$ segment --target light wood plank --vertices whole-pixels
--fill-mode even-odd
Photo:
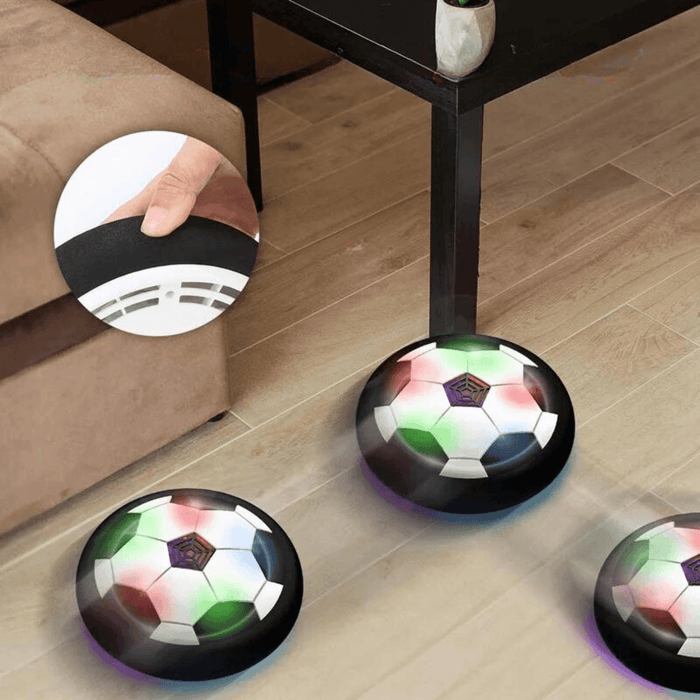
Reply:
[[[265,98],[313,124],[321,121],[394,89],[390,83],[346,61],[342,61],[292,83],[274,89],[266,93]]]
[[[578,115],[583,111],[694,59],[700,55],[700,45],[697,40],[700,30],[700,10],[695,8],[603,50],[489,103],[485,108],[484,143],[484,157],[489,158],[523,141]]]
[[[629,700],[653,697],[637,686],[628,678],[611,665],[615,665],[614,661],[608,659],[607,655],[602,659],[600,655],[596,655],[571,675],[568,679],[545,696],[542,700],[612,700],[612,698],[622,698],[620,692],[626,692],[625,699]],[[629,694],[632,690],[636,694]]]
[[[231,492],[273,514],[277,513],[338,477],[353,465],[357,454],[357,445],[353,430],[356,401],[371,370],[363,369],[268,423],[249,432],[243,441],[239,439],[204,457],[188,469],[160,482],[159,488],[193,488],[218,489]]]
[[[508,338],[537,352],[555,345],[676,272],[700,256],[700,238],[696,235],[700,224],[700,186],[666,201],[542,271],[479,306],[479,320],[482,332]]]
[[[14,698],[27,697],[27,678],[31,678],[31,697],[46,700],[84,700],[115,697],[128,698],[132,700],[163,700],[171,696],[174,689],[173,684],[149,679],[142,675],[138,677],[130,676],[98,657],[93,650],[87,637],[79,632],[51,652],[40,657],[27,665],[24,680],[20,671],[2,676],[3,692]]]
[[[619,166],[667,192],[675,194],[700,181],[700,159],[697,154],[700,150],[700,118],[695,118],[665,133],[614,161]]]
[[[700,433],[697,429],[700,419],[700,407],[696,399],[700,386],[700,352],[696,350],[679,361],[664,372],[588,422],[578,430],[577,443],[578,456],[585,468],[572,473],[572,480],[590,493],[596,493],[614,508],[643,492],[652,490],[700,452]]]
[[[542,355],[543,359],[555,369],[571,396],[578,426],[583,424],[681,359],[697,349],[696,345],[628,306],[623,306]]]
[[[249,425],[259,425],[370,363],[379,361],[404,345],[427,333],[428,261],[426,257],[252,347],[231,357],[231,381],[233,394],[236,398],[232,410]]]
[[[297,250],[370,216],[429,187],[430,183],[429,161],[430,147],[430,133],[410,138],[301,187],[270,201],[259,215],[261,231],[273,245],[286,252]]]
[[[607,233],[636,215],[668,198],[663,192],[610,165],[603,166],[531,204],[481,229],[479,298],[484,301],[508,288],[528,276]]]
[[[262,149],[262,165],[264,176],[266,201],[321,177],[401,141],[430,131],[430,105],[406,92],[395,89],[379,97],[295,133],[292,137],[279,140]]]
[[[257,274],[258,270],[282,258],[285,254],[266,240],[261,234],[257,260],[252,274]]]
[[[461,626],[412,661],[411,665],[392,675],[361,696],[359,700],[377,700],[394,697],[409,700],[461,700],[466,694],[489,700],[516,697],[520,700],[533,700],[578,669],[589,659],[592,653],[571,630],[567,628],[561,615],[551,611],[551,604],[532,590],[539,583],[535,580],[517,587],[495,606],[486,610],[478,622]]]
[[[643,84],[509,150],[486,161],[483,168],[482,218],[489,223],[519,208],[618,157],[695,116],[700,109],[700,83],[697,79],[700,64],[697,60],[655,80]]]
[[[284,138],[295,132],[303,129],[309,126],[310,122],[279,106],[264,96],[258,96],[258,112],[260,143],[262,147],[279,139]]]
[[[700,343],[700,262],[691,264],[632,300],[630,305],[638,309],[696,343]]]
[[[677,508],[682,512],[700,512],[700,454],[697,454],[677,470],[671,473],[653,488],[654,493]]]
[[[258,272],[252,277],[245,294],[237,303],[229,325],[229,351],[233,354],[305,318],[426,255],[429,250],[429,195],[424,192],[294,253]]]
[[[359,448],[354,445],[344,453],[338,454],[338,461],[348,467],[339,477],[299,500],[277,515],[278,520],[295,543],[304,568],[305,586],[305,600],[308,605],[427,528],[429,524],[424,518],[397,510],[378,497],[359,469]],[[338,427],[354,441],[354,424]]]

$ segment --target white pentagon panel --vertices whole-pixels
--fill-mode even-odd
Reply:
[[[390,406],[374,407],[374,416],[377,427],[385,442],[389,442],[389,441],[396,431],[397,427],[395,418]]]
[[[637,606],[661,610],[668,610],[682,592],[688,587],[688,583],[680,565],[676,563],[650,560],[646,562],[630,581],[628,585]]]
[[[283,589],[283,585],[273,582],[267,581],[255,599],[254,604],[258,617],[262,620],[272,609],[277,602]]]
[[[259,565],[252,552],[244,550],[217,550],[210,559],[205,568],[205,574],[218,600],[222,602],[227,601],[241,601],[252,602],[263,587],[266,579]]]
[[[196,622],[218,601],[203,572],[197,570],[172,567],[151,586],[147,592],[149,597],[162,621],[192,625]]]
[[[499,350],[509,355],[523,364],[528,366],[537,367],[537,364],[532,361],[524,355],[518,351],[512,348],[505,345],[499,345]]]
[[[202,510],[195,531],[216,549],[251,549],[255,535],[256,528],[239,514],[233,511],[217,510]]]
[[[239,505],[236,505],[235,512],[239,514],[254,526],[258,529],[270,533],[272,532],[265,522],[256,515],[247,509]]]
[[[161,642],[182,645],[199,645],[199,641],[192,626],[188,625],[169,622],[162,622],[153,632],[150,636],[151,639]]]
[[[176,504],[170,503],[148,510],[142,514],[137,527],[137,534],[152,537],[166,542],[191,533],[195,530],[200,511],[194,508]]]
[[[110,589],[114,583],[114,579],[111,561],[108,559],[97,559],[94,563],[94,576],[95,582],[99,595],[103,598]]]
[[[620,585],[612,588],[613,600],[619,614],[624,621],[627,621],[630,616],[633,612],[635,608],[635,603],[632,594],[627,585]]]
[[[469,372],[473,375],[492,386],[504,384],[523,384],[523,366],[520,362],[508,355],[496,350],[473,351],[469,355]]]
[[[649,559],[662,560],[680,563],[700,554],[700,531],[684,528],[670,528],[649,539]]]
[[[442,385],[430,382],[410,380],[392,402],[390,406],[399,428],[407,428],[428,431],[451,406],[446,393]]]
[[[540,416],[533,432],[541,448],[543,448],[547,445],[553,434],[558,420],[558,415],[544,411]]]
[[[657,534],[675,526],[673,521],[669,521],[658,526],[644,533],[637,537],[635,541],[649,540]]]
[[[680,595],[670,608],[669,612],[676,621],[683,632],[688,637],[700,637],[700,587],[696,586],[688,586]]]
[[[128,511],[130,513],[142,513],[152,508],[169,503],[173,496],[164,496],[159,498],[147,501],[135,507]]]
[[[404,361],[410,361],[423,354],[427,352],[436,348],[436,342],[432,342],[419,347],[418,347],[401,357],[397,362]]]
[[[447,477],[465,479],[478,479],[489,477],[486,471],[479,459],[453,459],[448,460],[439,475]]]
[[[166,542],[136,535],[123,546],[119,550],[111,559],[115,583],[129,586],[144,591],[171,566]]]
[[[478,459],[486,452],[499,433],[491,421],[481,408],[473,407],[453,406],[445,413],[431,430],[432,433],[449,458]]]
[[[700,639],[696,638],[688,638],[683,644],[677,654],[681,656],[693,657],[697,658],[700,657]]]
[[[436,348],[421,355],[411,362],[411,379],[427,381],[442,384],[456,377],[468,372],[468,360],[470,353],[458,350],[440,348]]]
[[[541,414],[541,409],[524,386],[520,385],[502,385],[491,387],[482,407],[501,433],[518,432],[532,432]]]

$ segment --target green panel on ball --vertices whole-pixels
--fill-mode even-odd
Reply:
[[[96,535],[90,551],[90,556],[93,560],[103,558],[108,559],[112,557],[128,542],[135,536],[140,518],[142,514],[136,513],[125,513],[112,521],[111,521],[107,527]]]
[[[210,639],[221,639],[237,633],[246,627],[253,614],[254,608],[251,603],[238,601],[219,602],[211,607],[198,621],[195,626],[197,633]]]
[[[641,540],[633,543],[628,547],[621,557],[616,570],[616,582],[620,584],[627,584],[649,560],[649,544],[648,540]]]
[[[511,357],[502,352],[496,351],[492,351],[485,353],[481,353],[470,356],[469,365],[469,372],[478,377],[482,373],[491,373],[506,372],[512,365],[514,361]]]
[[[494,350],[493,342],[479,338],[467,337],[450,337],[448,338],[440,339],[438,346],[440,348],[458,350],[466,352],[470,352],[488,350]]]
[[[432,455],[440,457],[445,457],[445,452],[435,438],[431,432],[408,428],[398,428],[397,433],[406,444],[413,449],[425,455]]]

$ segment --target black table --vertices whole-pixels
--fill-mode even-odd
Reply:
[[[434,33],[436,0],[208,0],[208,13],[213,92],[240,107],[245,117],[248,181],[259,211],[262,207],[262,195],[253,30],[253,12],[432,103],[430,329],[430,334],[475,331],[476,324],[483,117],[483,106],[490,101],[700,4],[700,0],[588,0],[570,3],[563,0],[496,0],[496,35],[491,53],[477,71],[457,82],[437,74]]]

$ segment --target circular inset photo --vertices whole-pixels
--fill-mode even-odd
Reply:
[[[259,241],[259,224],[255,203],[242,175],[231,162],[208,144],[183,134],[161,131],[131,133],[107,143],[88,156],[73,173],[60,196],[54,223],[54,246],[61,273],[80,303],[95,316],[116,329],[142,336],[169,336],[191,331],[213,320],[235,302],[247,283],[255,265]]]

